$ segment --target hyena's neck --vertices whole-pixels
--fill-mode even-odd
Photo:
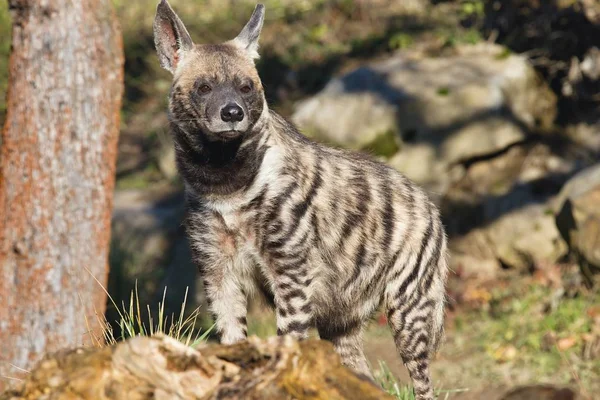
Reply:
[[[252,184],[260,169],[266,149],[261,138],[268,133],[265,125],[243,138],[225,142],[211,142],[204,139],[200,145],[191,146],[185,135],[177,126],[172,126],[175,143],[177,164],[181,175],[189,188],[193,190],[195,194],[202,196],[227,196],[248,189]]]

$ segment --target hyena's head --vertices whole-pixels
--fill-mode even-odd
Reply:
[[[258,5],[247,24],[236,38],[221,44],[211,44],[195,45],[181,20],[165,0],[161,0],[158,6],[154,26],[154,39],[161,66],[171,72],[174,78],[169,99],[169,114],[171,122],[179,127],[192,144],[204,141],[227,141],[240,139],[252,131],[263,114],[263,110],[267,111],[263,89],[254,62],[258,55],[258,41],[264,18],[264,5]]]

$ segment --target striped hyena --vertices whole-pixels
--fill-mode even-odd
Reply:
[[[372,378],[362,347],[361,333],[364,325],[381,305],[385,308],[398,351],[410,373],[418,399],[433,399],[429,368],[430,360],[442,337],[447,266],[445,234],[438,211],[422,190],[395,170],[366,156],[327,147],[307,139],[291,124],[268,108],[254,61],[258,56],[258,38],[263,24],[264,6],[258,5],[248,23],[236,38],[222,44],[195,45],[183,24],[166,1],[162,0],[158,6],[154,27],[155,42],[161,65],[174,75],[168,108],[170,127],[174,139],[178,169],[185,182],[188,211],[186,226],[195,261],[201,270],[210,307],[223,343],[232,343],[246,338],[247,298],[257,293],[269,293],[275,305],[278,333],[306,339],[310,327],[316,327],[321,338],[331,341],[345,364],[367,377]]]

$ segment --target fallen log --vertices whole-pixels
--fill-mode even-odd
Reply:
[[[298,342],[289,337],[278,337],[262,340],[255,337],[233,345],[208,344],[194,350],[167,336],[137,337],[110,347],[100,348],[88,348],[58,352],[43,359],[18,388],[0,395],[0,400],[51,399],[78,399],[89,400],[128,399],[132,400],[145,399],[249,399],[348,400],[393,399],[374,384],[361,378],[342,365],[331,344],[327,342],[314,339]]]

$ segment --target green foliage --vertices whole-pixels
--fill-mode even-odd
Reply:
[[[484,40],[480,32],[476,29],[472,29],[460,30],[456,30],[446,31],[442,30],[440,33],[443,38],[444,36],[444,46],[449,47],[456,46],[462,44],[469,44],[474,45]]]
[[[463,17],[484,17],[484,9],[485,5],[483,0],[463,0],[461,4],[461,13]]]
[[[357,8],[355,0],[335,0],[332,2],[336,5],[340,12],[341,12],[347,17],[352,17]]]
[[[322,23],[313,27],[309,30],[308,38],[310,41],[317,42],[317,43],[321,42],[325,39],[329,32],[329,28],[327,24]]]
[[[376,136],[375,139],[363,147],[362,149],[375,155],[380,156],[387,158],[391,157],[399,151],[400,147],[399,140],[399,136],[393,131],[386,131]]]
[[[448,96],[450,93],[450,89],[447,87],[440,87],[439,89],[438,87],[437,94],[440,96]]]
[[[496,56],[495,58],[499,60],[501,60],[506,59],[512,55],[512,51],[507,47],[505,47],[502,51],[502,52],[497,55]]]
[[[408,48],[412,45],[414,41],[413,37],[409,34],[403,33],[396,33],[390,37],[388,42],[389,48],[393,50],[398,49],[404,49]]]

